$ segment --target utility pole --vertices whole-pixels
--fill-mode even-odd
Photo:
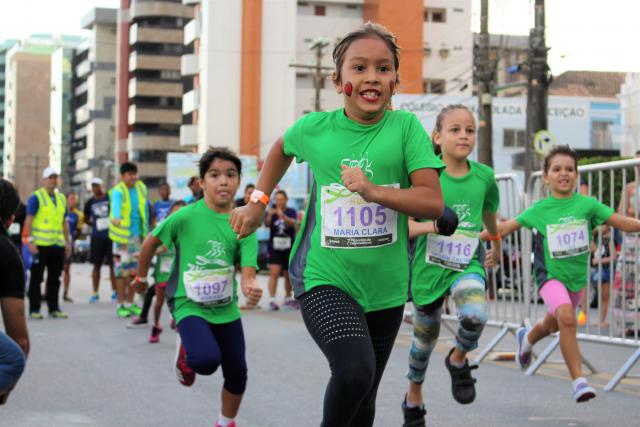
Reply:
[[[478,135],[479,139],[478,148],[478,161],[487,165],[493,168],[492,131],[492,103],[495,69],[489,56],[490,52],[490,38],[488,30],[488,0],[481,0],[481,28],[477,44],[474,48],[474,78],[478,86],[478,106],[479,126]]]
[[[549,68],[547,61],[547,50],[545,39],[545,0],[535,0],[535,26],[530,30],[529,43],[528,74],[527,99],[527,137],[525,149],[525,189],[532,171],[540,169],[539,160],[533,149],[533,140],[536,133],[541,130],[548,130],[547,108],[548,104]]]
[[[323,49],[330,44],[328,39],[324,37],[317,37],[312,40],[306,40],[310,42],[309,49],[315,51],[316,57],[315,65],[294,64],[290,64],[290,67],[305,69],[313,73],[313,79],[315,92],[314,103],[314,111],[322,111],[321,106],[321,90],[323,87],[323,81],[330,75],[329,71],[333,71],[333,67],[322,66],[322,61],[324,54]]]

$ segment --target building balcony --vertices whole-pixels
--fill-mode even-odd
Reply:
[[[88,81],[86,81],[76,87],[74,91],[74,95],[77,96],[87,92],[89,84]]]
[[[74,139],[77,140],[82,139],[87,137],[87,127],[85,126],[81,126],[83,127],[79,127],[74,133]]]
[[[162,28],[154,27],[142,27],[137,24],[132,24],[130,30],[129,39],[131,45],[138,43],[139,42],[152,43],[183,44],[183,31],[180,29]]]
[[[177,136],[165,135],[157,135],[134,132],[128,134],[127,145],[127,151],[140,150],[160,150],[171,151],[180,147],[180,140]]]
[[[75,110],[75,120],[78,125],[87,123],[90,119],[90,111],[87,105],[85,103],[85,105]]]
[[[183,95],[182,100],[182,111],[183,115],[191,113],[199,108],[200,100],[200,94],[199,90],[195,89],[188,92]]]
[[[82,78],[87,76],[91,71],[91,62],[87,59],[79,63],[76,67],[76,74],[78,78]]]
[[[183,41],[184,45],[188,45],[201,36],[201,22],[199,17],[190,21],[187,24],[184,28],[184,39]]]
[[[181,68],[181,56],[158,55],[146,54],[140,54],[137,52],[131,52],[129,60],[129,71],[134,71],[139,69],[179,71]]]
[[[128,113],[128,121],[129,125],[140,124],[163,124],[180,125],[182,122],[182,112],[178,109],[156,108],[147,106],[143,107],[139,107],[135,105],[130,105]]]
[[[193,18],[193,7],[174,2],[156,1],[144,1],[134,0],[131,5],[130,12],[130,17],[133,22],[138,18],[149,17],[168,17],[189,18]]]
[[[198,128],[197,125],[189,124],[185,124],[180,127],[180,147],[192,147],[198,145],[198,140],[197,136],[198,132]]]
[[[180,68],[182,76],[191,76],[199,74],[199,59],[198,55],[194,54],[189,54],[181,56],[181,66]]]
[[[129,80],[129,99],[137,96],[160,97],[173,97],[180,98],[183,94],[183,87],[181,82],[171,82],[156,80],[146,80],[135,78]]]
[[[196,5],[201,3],[201,0],[182,0],[182,3],[185,5]]]

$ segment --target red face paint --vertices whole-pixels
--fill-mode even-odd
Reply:
[[[389,86],[390,88],[391,94],[393,94],[395,89],[395,80],[394,82],[393,80],[389,82]]]
[[[351,82],[346,82],[346,84],[344,86],[344,91],[346,95],[350,97],[352,95],[353,87]]]

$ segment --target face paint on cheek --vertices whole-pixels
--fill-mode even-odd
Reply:
[[[346,95],[350,97],[352,95],[353,87],[351,82],[346,82],[346,84],[344,86],[344,91]]]
[[[390,81],[389,84],[391,94],[393,95],[394,93],[396,82],[394,81]]]

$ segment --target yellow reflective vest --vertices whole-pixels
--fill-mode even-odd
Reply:
[[[64,227],[64,218],[66,210],[66,199],[56,188],[54,195],[56,202],[54,205],[51,197],[43,187],[32,193],[38,198],[38,210],[32,221],[32,234],[36,246],[65,246]]]
[[[114,242],[124,244],[128,244],[131,234],[131,214],[132,210],[129,189],[124,182],[121,182],[109,191],[110,202],[113,203],[111,196],[114,190],[120,191],[123,195],[122,199],[121,218],[117,218],[113,216],[114,209],[111,208],[109,230],[109,238]],[[139,209],[142,225],[142,237],[144,238],[148,232],[146,215],[147,193],[147,188],[143,182],[138,180],[135,185],[138,197]],[[120,223],[117,225],[112,221],[115,219],[120,219]]]

